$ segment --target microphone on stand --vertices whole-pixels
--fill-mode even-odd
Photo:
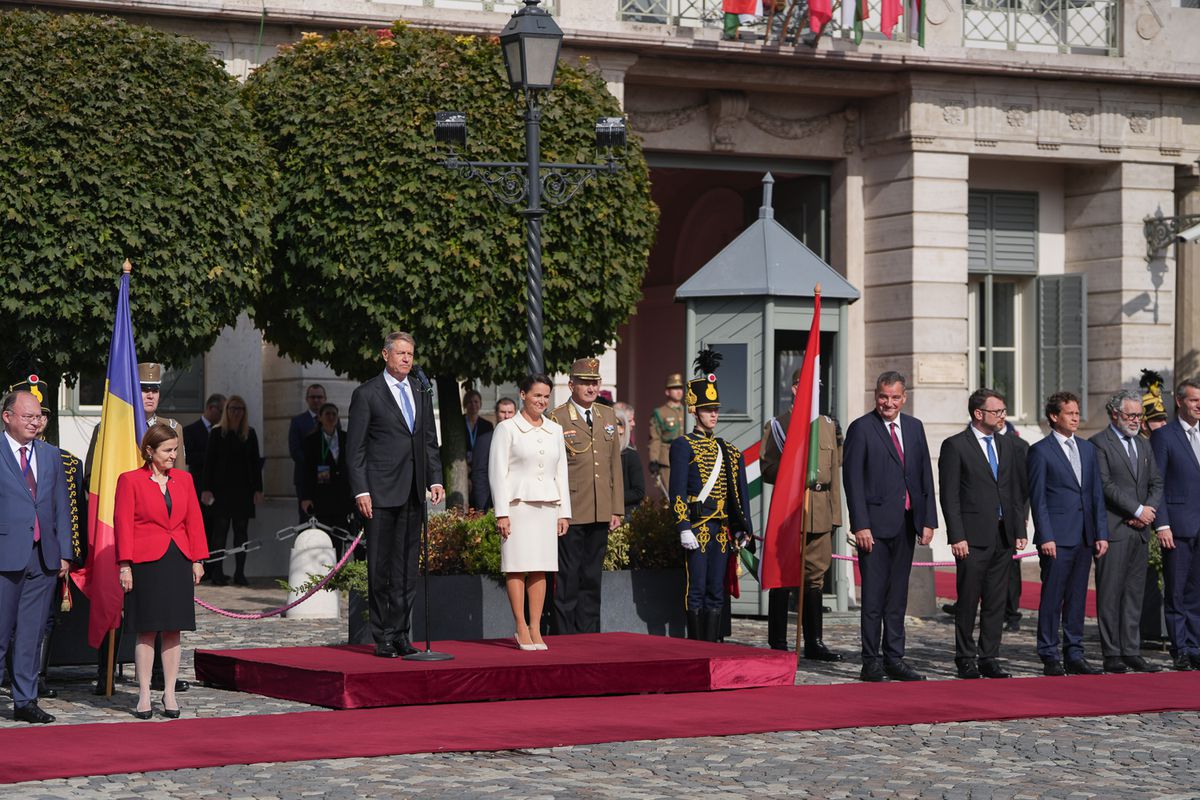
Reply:
[[[432,386],[430,381],[421,366],[414,363],[412,368],[412,372],[417,382],[420,391],[427,394],[432,392]]]

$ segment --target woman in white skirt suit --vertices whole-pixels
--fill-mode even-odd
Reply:
[[[566,452],[561,426],[545,414],[550,402],[551,382],[546,375],[537,374],[526,377],[520,384],[521,412],[499,423],[494,430],[489,456],[489,478],[501,544],[501,568],[506,576],[506,586],[516,626],[515,640],[521,650],[548,650],[541,636],[540,622],[546,594],[546,572],[558,571],[558,538],[567,532],[571,511]],[[525,606],[526,594],[528,598],[530,624],[526,621]]]

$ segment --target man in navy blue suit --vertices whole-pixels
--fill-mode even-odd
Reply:
[[[1151,433],[1151,446],[1164,481],[1165,500],[1154,523],[1163,557],[1165,622],[1171,644],[1171,654],[1175,668],[1181,670],[1200,669],[1200,381],[1189,379],[1179,382],[1175,392],[1177,419]]]
[[[37,439],[43,413],[37,399],[28,391],[12,391],[3,398],[4,446],[0,448],[0,534],[0,665],[12,646],[12,690],[15,720],[36,723],[54,722],[54,717],[38,707],[37,684],[39,648],[57,578],[67,576],[71,554],[71,521],[65,473],[59,449]]]
[[[288,435],[289,454],[294,463],[293,482],[296,491],[297,505],[300,523],[306,522],[311,516],[302,508],[301,500],[306,472],[303,443],[306,436],[319,427],[318,412],[326,401],[326,391],[321,384],[311,384],[306,388],[305,395],[306,409],[290,419]]]
[[[1047,675],[1098,674],[1102,671],[1085,661],[1083,646],[1083,624],[1092,552],[1099,559],[1107,550],[1108,531],[1101,473],[1095,446],[1075,435],[1081,421],[1079,398],[1070,392],[1057,392],[1047,399],[1045,411],[1052,433],[1031,446],[1027,458],[1031,510],[1035,532],[1034,541],[1039,550],[1042,583],[1038,616],[1037,650]],[[1062,659],[1059,655],[1059,624],[1063,630]]]
[[[847,430],[843,450],[843,485],[849,511],[850,526],[857,548],[862,582],[861,617],[862,681],[879,682],[886,676],[905,682],[926,679],[903,660],[905,649],[904,619],[915,541],[928,545],[938,524],[930,456],[923,426],[918,419],[900,413],[906,401],[906,380],[899,372],[889,371],[878,376],[875,391],[876,409],[853,421]]]

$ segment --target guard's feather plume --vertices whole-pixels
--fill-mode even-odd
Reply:
[[[1162,377],[1158,372],[1147,369],[1143,369],[1139,385],[1143,389],[1147,390],[1156,385],[1161,387],[1164,382]]]
[[[710,348],[703,348],[699,352],[694,362],[694,368],[698,374],[707,376],[708,374],[715,373],[722,359],[722,354]]]

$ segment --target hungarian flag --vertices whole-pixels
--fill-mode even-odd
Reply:
[[[807,487],[815,481],[818,465],[819,377],[820,305],[820,285],[815,290],[813,319],[771,502],[760,564],[760,582],[763,589],[801,586],[803,575],[802,555]]]
[[[925,25],[926,19],[925,12],[926,0],[909,0],[909,7],[907,13],[909,28],[908,34],[911,41],[916,41],[920,47],[925,48]]]
[[[863,22],[869,18],[869,7],[866,0],[842,0],[841,10],[842,24],[844,28],[853,30],[853,39],[856,45],[861,43],[863,36]]]
[[[127,259],[122,273],[110,350],[102,411],[88,492],[88,552],[85,567],[72,573],[71,577],[90,602],[88,640],[91,647],[99,647],[107,632],[120,627],[124,593],[119,582],[114,526],[115,493],[119,475],[143,465],[139,450],[140,433],[146,428],[132,329],[129,296],[131,266]]]
[[[895,28],[898,22],[903,15],[903,10],[904,0],[882,0],[881,5],[881,18],[880,29],[884,36],[891,39]]]

